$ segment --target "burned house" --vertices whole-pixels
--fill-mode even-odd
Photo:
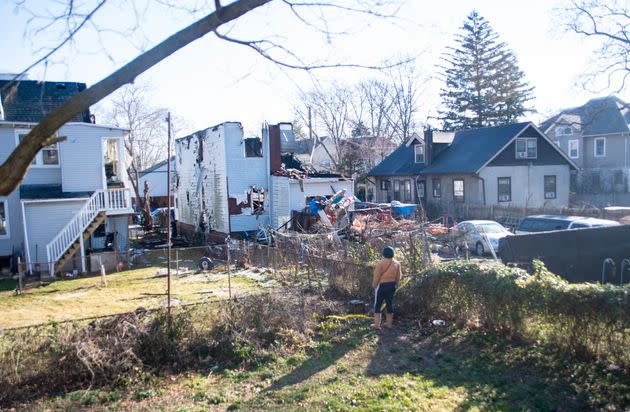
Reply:
[[[327,196],[345,188],[348,193],[353,194],[353,182],[338,175],[309,173],[300,168],[299,160],[285,156],[284,163],[281,151],[282,136],[293,134],[291,123],[263,126],[260,137],[245,137],[241,122],[227,122],[197,132],[176,140],[176,160],[177,180],[176,203],[179,213],[179,230],[188,237],[198,233],[209,234],[213,232],[226,233],[236,233],[253,232],[262,227],[279,227],[291,218],[292,211],[305,209],[312,196]]]

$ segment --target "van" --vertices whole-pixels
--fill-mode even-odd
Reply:
[[[609,226],[616,226],[620,224],[615,221],[588,217],[574,216],[550,215],[538,215],[534,216],[529,216],[523,219],[520,224],[516,229],[515,234],[522,234],[547,231],[574,229]]]

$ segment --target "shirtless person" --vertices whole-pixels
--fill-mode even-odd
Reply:
[[[381,330],[381,308],[384,300],[386,304],[386,316],[385,327],[391,330],[393,319],[393,299],[397,284],[402,276],[401,263],[394,259],[394,249],[388,245],[383,251],[383,257],[385,258],[378,262],[374,270],[373,279],[373,287],[375,288],[374,329]]]

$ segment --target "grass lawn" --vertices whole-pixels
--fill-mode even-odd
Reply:
[[[320,326],[318,338],[309,346],[289,356],[275,356],[246,368],[228,369],[218,365],[203,365],[196,371],[150,378],[145,385],[124,390],[103,388],[78,391],[28,405],[33,410],[59,409],[200,411],[207,410],[436,410],[586,410],[595,409],[622,410],[630,404],[630,381],[619,371],[610,373],[602,366],[580,362],[555,354],[540,346],[522,345],[476,331],[445,328],[422,329],[413,324],[398,325],[394,331],[377,334],[369,330],[367,318],[325,322]]]
[[[167,279],[162,268],[154,267],[141,268],[107,275],[107,287],[101,286],[101,276],[54,282],[48,285],[29,289],[23,295],[15,295],[14,291],[0,288],[0,305],[2,312],[0,319],[0,327],[7,328],[132,311],[140,307],[148,309],[155,308],[166,304]],[[212,271],[198,274],[189,273],[172,276],[171,286],[172,298],[184,304],[228,297],[228,277],[226,272],[219,268]],[[273,286],[261,274],[246,270],[232,271],[232,295],[254,292],[262,286]]]

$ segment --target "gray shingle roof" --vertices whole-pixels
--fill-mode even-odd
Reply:
[[[451,145],[436,156],[432,163],[428,166],[421,164],[414,163],[414,145],[402,145],[369,172],[367,176],[382,176],[457,173],[475,173],[505,145],[530,123],[523,122],[509,125],[475,129],[457,132]]]
[[[541,124],[542,130],[546,130],[564,114],[581,116],[579,122],[583,135],[600,135],[617,133],[629,131],[628,123],[630,120],[630,106],[616,96],[606,96],[606,97],[591,99],[585,104],[581,106],[564,110],[557,115],[552,117]]]
[[[38,122],[46,115],[59,107],[64,103],[72,96],[86,89],[86,83],[64,82],[42,82],[31,80],[23,80],[13,83],[9,80],[0,80],[0,95],[6,121],[25,122]],[[84,122],[90,122],[90,109],[74,117],[71,121]]]
[[[409,175],[418,174],[426,165],[422,163],[415,163],[414,146],[413,144],[408,146],[404,143],[396,149],[372,169],[367,175],[370,176],[384,176]]]
[[[61,185],[39,184],[35,184],[31,185],[20,185],[20,199],[58,199],[81,198],[88,198],[94,193],[89,191],[77,192],[64,192]]]
[[[502,126],[490,127],[460,131],[456,132],[454,139],[451,145],[433,160],[432,164],[425,168],[419,173],[424,174],[463,173],[475,173],[512,139],[527,126],[530,122],[523,122]]]

